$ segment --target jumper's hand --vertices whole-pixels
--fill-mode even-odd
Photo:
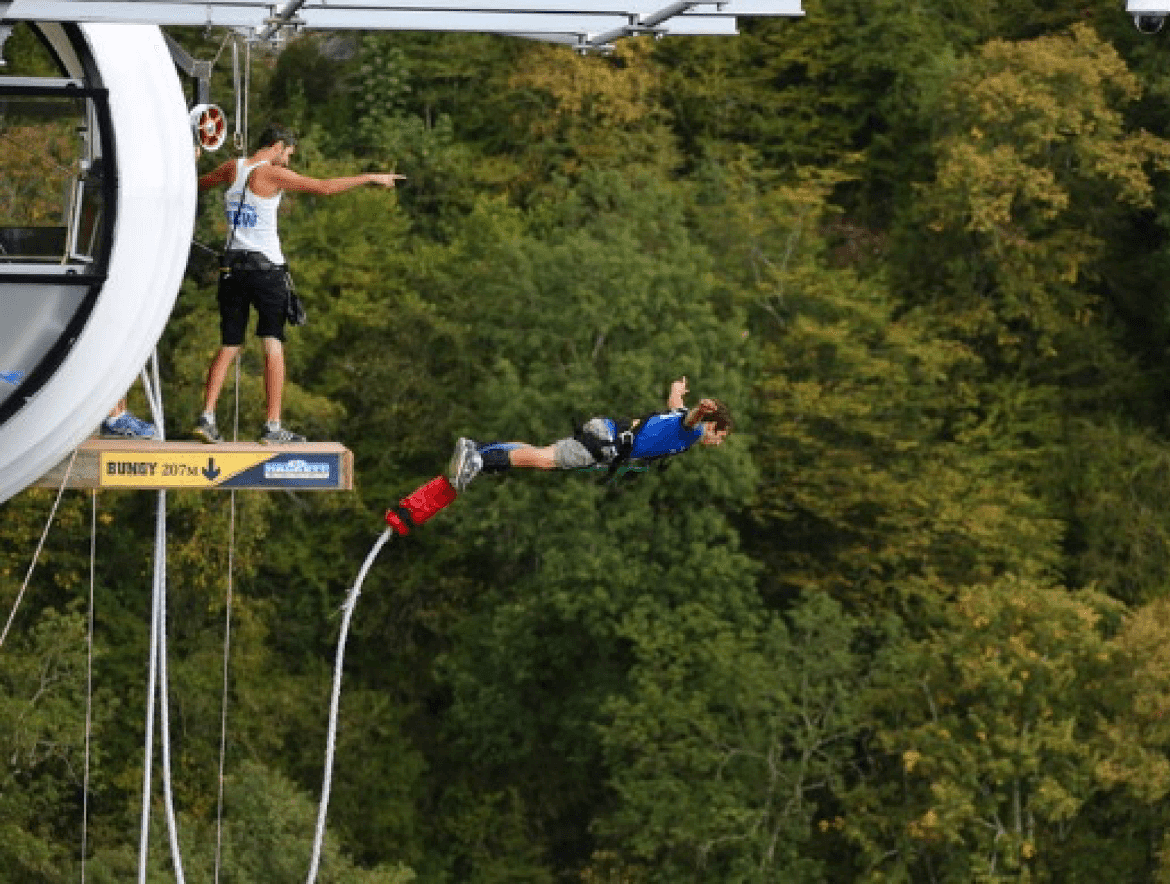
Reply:
[[[685,376],[684,376],[672,382],[668,399],[668,407],[672,409],[683,407],[684,403],[684,399],[688,391],[688,388]]]
[[[394,173],[375,173],[370,176],[371,183],[390,188],[395,187],[396,180],[406,180],[406,176]]]

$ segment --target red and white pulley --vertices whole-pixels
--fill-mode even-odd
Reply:
[[[218,106],[209,104],[196,105],[190,112],[189,119],[199,146],[203,149],[213,151],[221,147],[226,139],[227,131],[227,122],[226,115]]]

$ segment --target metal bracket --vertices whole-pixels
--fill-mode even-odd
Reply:
[[[212,62],[199,60],[192,56],[167,33],[163,30],[163,36],[173,61],[180,70],[192,78],[196,92],[194,104],[199,105],[209,104],[209,82],[212,72]]]

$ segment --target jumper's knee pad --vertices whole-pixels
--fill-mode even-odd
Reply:
[[[384,519],[398,534],[407,535],[411,529],[420,525],[451,503],[457,496],[454,488],[445,476],[439,476],[420,487],[410,495],[402,500],[398,506],[387,511]]]
[[[511,444],[496,444],[485,446],[479,450],[482,460],[482,470],[486,473],[501,472],[510,468],[510,450],[519,446]]]

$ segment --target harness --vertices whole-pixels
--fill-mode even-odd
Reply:
[[[656,464],[661,471],[668,466],[672,454],[663,454],[639,459],[639,466],[627,466],[638,436],[649,420],[662,412],[654,411],[635,419],[614,420],[614,439],[610,441],[600,439],[581,425],[576,426],[573,437],[589,451],[600,466],[591,469],[606,468],[606,483],[611,484],[617,479],[634,472],[645,472],[651,464]]]

